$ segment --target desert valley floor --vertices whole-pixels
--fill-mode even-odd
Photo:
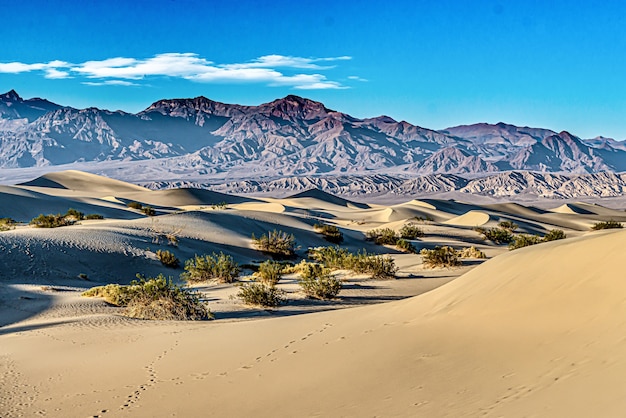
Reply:
[[[510,203],[473,204],[441,199],[416,199],[397,204],[353,202],[315,190],[282,199],[226,195],[199,189],[152,190],[78,171],[52,173],[17,186],[0,186],[0,216],[26,223],[0,233],[0,417],[237,416],[414,416],[425,417],[494,416],[620,416],[626,408],[626,282],[623,277],[624,230],[591,231],[590,226],[600,221],[626,222],[626,211],[589,203],[543,204],[541,208]],[[307,248],[330,245],[312,227],[320,221],[341,228],[344,248],[391,255],[400,269],[395,280],[379,280],[339,271],[345,286],[337,298],[329,301],[308,300],[299,291],[296,275],[287,275],[278,285],[289,296],[286,305],[269,310],[246,306],[233,297],[239,289],[231,284],[205,283],[193,286],[202,293],[216,319],[212,321],[148,321],[128,318],[100,299],[82,297],[81,292],[96,285],[130,282],[136,274],[177,276],[184,270],[165,269],[155,256],[158,249],[171,249],[182,261],[199,254],[223,251],[245,266],[268,258],[252,246],[251,237],[277,228],[296,236],[299,258],[306,258]],[[459,249],[475,246],[486,254],[487,260],[465,259],[460,267],[426,269],[419,254],[406,254],[365,240],[365,232],[379,227],[398,230],[412,221],[426,234],[412,243],[418,249],[446,245]],[[483,239],[474,227],[495,227],[501,220],[518,223],[518,233],[542,235],[552,229],[564,230],[568,238],[514,250]],[[71,208],[105,217],[57,229],[32,228],[27,222],[41,213],[63,213]],[[130,201],[154,207],[157,215],[149,217],[127,206]],[[163,237],[175,233],[179,244],[172,248]]]

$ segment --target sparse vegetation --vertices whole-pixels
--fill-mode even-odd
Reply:
[[[397,249],[403,252],[413,253],[417,253],[417,252],[416,248],[412,245],[412,243],[402,238],[397,240],[396,245]]]
[[[427,249],[423,249],[419,252],[422,257],[424,266],[428,268],[443,267],[452,267],[459,266],[461,263],[458,258],[458,254],[454,248],[447,246],[440,247],[438,246],[431,250]]]
[[[271,254],[287,257],[291,257],[295,254],[296,248],[296,243],[294,235],[281,231],[275,229],[275,230],[263,235],[257,239],[253,233],[252,240],[255,247],[261,251]]]
[[[13,219],[9,218],[1,218],[0,221],[0,232],[14,229],[16,223]]]
[[[132,201],[127,204],[127,207],[138,210],[140,210],[144,207],[143,206],[142,204],[138,202]]]
[[[401,228],[399,232],[400,234],[400,238],[408,240],[413,240],[424,236],[423,230],[419,227],[413,224],[406,224]]]
[[[285,299],[284,296],[284,291],[277,289],[275,286],[260,282],[252,282],[241,285],[237,297],[241,299],[245,303],[251,305],[256,305],[264,307],[276,307],[283,303]]]
[[[278,262],[271,260],[267,260],[259,265],[259,269],[257,274],[261,282],[270,286],[274,286],[278,283],[282,276],[284,265]]]
[[[545,241],[540,237],[535,235],[523,234],[514,236],[513,240],[509,245],[509,250],[513,250],[529,246],[538,244]]]
[[[64,216],[75,222],[86,219],[85,218],[84,213],[72,208],[68,209],[68,210]]]
[[[552,229],[543,237],[543,241],[547,242],[557,240],[564,239],[567,237],[565,233],[562,230],[558,229]]]
[[[509,230],[501,228],[493,228],[487,229],[478,227],[478,228],[473,229],[482,235],[485,240],[490,240],[496,244],[509,243],[513,241],[513,236]]]
[[[511,221],[502,221],[498,223],[498,227],[507,231],[512,232],[516,231],[518,229],[519,225]]]
[[[220,202],[211,205],[212,210],[223,210],[227,208],[227,203],[225,202]]]
[[[99,214],[87,214],[85,217],[85,219],[90,220],[99,220],[104,219],[104,216],[103,216]]]
[[[209,309],[201,301],[198,293],[176,285],[161,274],[155,278],[148,278],[138,275],[138,280],[133,281],[127,286],[112,284],[92,288],[83,293],[83,297],[103,297],[108,303],[125,308],[125,314],[130,317],[144,319],[167,320],[194,320],[211,319],[212,315]]]
[[[383,228],[371,230],[366,232],[366,240],[371,241],[379,245],[395,245],[399,237],[397,233],[393,230],[389,228]]]
[[[34,218],[30,221],[30,225],[39,228],[53,228],[71,225],[75,222],[67,218],[63,215],[59,214],[54,215],[52,214],[46,215],[40,214],[38,217]]]
[[[606,221],[595,223],[591,228],[591,230],[616,229],[619,229],[624,227],[621,223],[614,220],[608,220],[610,221]]]
[[[299,284],[307,297],[325,300],[335,298],[340,291],[342,287],[341,281],[330,274],[330,269],[318,264],[312,263],[306,263],[301,273],[301,279],[299,280]]]
[[[485,253],[474,246],[472,246],[458,251],[458,258],[462,258],[485,259],[486,257]]]
[[[337,226],[325,224],[315,224],[314,227],[315,232],[322,234],[326,240],[332,243],[337,244],[343,242],[343,235]]]
[[[197,255],[193,258],[186,261],[184,267],[185,271],[181,276],[182,279],[189,282],[201,282],[215,279],[222,283],[232,283],[239,274],[240,268],[230,255],[226,255],[221,252],[219,254],[213,253],[210,255],[199,256]]]
[[[351,270],[356,273],[368,274],[374,279],[382,279],[393,278],[398,269],[395,265],[394,261],[390,256],[386,256],[369,254],[364,250],[355,254],[345,249],[338,247],[318,247],[309,250],[309,257],[329,268],[334,269],[342,269]]]
[[[141,210],[145,215],[150,216],[155,216],[156,214],[156,213],[155,209],[150,206],[143,206]]]
[[[180,265],[180,260],[171,252],[167,250],[157,250],[156,255],[160,262],[165,266],[171,268],[176,268]]]

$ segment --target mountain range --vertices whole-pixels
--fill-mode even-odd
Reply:
[[[291,95],[255,107],[221,103],[204,98],[159,100],[137,114],[95,108],[79,109],[59,105],[40,98],[24,99],[12,90],[0,96],[0,168],[48,167],[71,164],[151,162],[153,180],[160,180],[159,171],[177,170],[206,177],[245,179],[278,179],[288,176],[396,175],[402,177],[439,174],[473,177],[513,170],[576,174],[626,171],[626,144],[609,138],[582,139],[565,131],[559,133],[546,129],[513,126],[505,123],[464,125],[438,131],[417,126],[385,116],[361,119],[328,108],[322,103]]]

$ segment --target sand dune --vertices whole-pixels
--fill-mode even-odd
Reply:
[[[390,206],[358,205],[315,191],[285,199],[229,197],[192,189],[149,191],[72,172],[40,177],[36,185],[0,187],[0,217],[28,218],[31,213],[64,212],[69,207],[107,214],[108,218],[55,229],[37,229],[24,225],[0,235],[0,417],[47,415],[63,417],[186,416],[413,416],[417,417],[462,416],[621,416],[626,407],[626,388],[622,383],[626,367],[626,284],[621,278],[626,231],[588,231],[591,224],[600,219],[626,220],[626,214],[597,205],[573,204],[549,212],[514,204],[478,205],[431,199]],[[233,285],[199,284],[218,320],[211,322],[166,322],[131,320],[99,299],[82,298],[79,291],[98,283],[127,282],[137,273],[178,275],[183,269],[165,270],[155,258],[156,249],[169,249],[183,260],[196,254],[224,251],[241,263],[258,262],[268,257],[254,249],[249,235],[279,229],[295,235],[300,259],[309,247],[329,244],[312,227],[320,220],[340,226],[348,249],[391,254],[400,268],[399,279],[379,282],[349,276],[340,297],[330,302],[309,301],[298,294],[297,277],[287,277],[279,285],[292,298],[288,304],[273,311],[247,307],[230,297],[238,291]],[[378,246],[364,240],[364,232],[379,227],[401,228],[406,222],[418,222],[426,236],[412,242],[419,249],[443,244],[459,248],[475,245],[487,253],[489,261],[466,260],[461,268],[425,270],[420,255],[399,253],[391,246]],[[496,224],[501,219],[514,220],[524,232],[541,232],[559,225],[570,238],[508,252],[506,247],[481,240],[471,226]],[[169,214],[149,218],[125,207],[124,201],[131,198],[162,208],[178,208]],[[229,204],[226,208],[180,211],[183,207],[199,209],[218,197]],[[173,232],[179,239],[178,246],[169,246],[163,236]],[[91,191],[88,181],[97,183]]]
[[[150,190],[140,186],[117,180],[93,174],[75,170],[62,171],[50,173],[28,182],[22,183],[19,186],[50,188],[64,189],[76,191],[86,191],[91,194],[96,193],[104,193],[115,194],[123,192],[144,191]]]

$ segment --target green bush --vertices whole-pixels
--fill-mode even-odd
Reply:
[[[498,223],[498,227],[502,229],[506,230],[510,232],[513,232],[518,229],[519,225],[511,221],[502,221]]]
[[[104,216],[97,214],[87,214],[85,217],[85,219],[92,220],[99,220],[104,219]]]
[[[257,249],[264,252],[281,256],[291,257],[295,254],[296,248],[296,243],[294,235],[281,231],[275,230],[266,234],[264,234],[257,239],[253,233],[252,240]]]
[[[157,250],[156,254],[161,263],[165,266],[171,268],[176,268],[180,265],[180,260],[171,252],[167,250]]]
[[[624,228],[623,227],[623,225],[619,222],[612,220],[608,220],[610,221],[599,222],[594,224],[591,228],[591,230],[616,229]]]
[[[510,231],[500,228],[492,228],[488,229],[480,228],[475,228],[475,231],[479,232],[483,237],[484,239],[489,240],[497,244],[505,243],[509,243],[513,241],[513,236]]]
[[[241,299],[245,303],[251,305],[256,305],[266,307],[276,307],[284,302],[284,291],[278,289],[273,285],[262,283],[253,282],[241,285],[237,297]]]
[[[239,274],[240,270],[239,266],[230,255],[226,255],[221,252],[218,254],[212,252],[212,255],[196,256],[192,259],[187,260],[184,267],[185,271],[181,276],[182,279],[189,282],[201,282],[216,279],[222,283],[232,283]]]
[[[51,214],[47,215],[40,214],[38,217],[34,218],[30,221],[30,225],[39,228],[53,228],[71,225],[75,222],[71,220],[64,217],[66,216],[60,214],[54,215]]]
[[[524,247],[538,244],[544,241],[541,237],[534,235],[521,234],[514,237],[513,241],[509,245],[509,250],[519,249]]]
[[[349,269],[350,267],[348,261],[349,257],[353,255],[346,249],[335,246],[329,246],[327,247],[318,247],[309,249],[309,257],[314,260],[325,265],[327,267],[333,269]]]
[[[260,264],[257,274],[262,282],[268,285],[273,286],[277,284],[282,277],[283,268],[283,264],[272,260],[268,260]]]
[[[148,278],[138,275],[138,281],[134,281],[128,286],[113,284],[93,288],[83,293],[83,296],[92,297],[103,297],[107,302],[117,306],[126,307],[125,314],[134,318],[164,320],[194,320],[211,319],[212,315],[209,309],[200,300],[199,294],[176,285],[162,275],[152,278]]]
[[[369,254],[364,250],[355,254],[345,249],[338,247],[318,247],[309,250],[309,257],[329,268],[334,269],[344,269],[351,270],[356,273],[368,274],[374,279],[382,279],[393,278],[398,269],[395,265],[394,261],[391,257],[387,256]]]
[[[314,224],[314,230],[318,233],[322,234],[326,240],[332,243],[338,244],[343,242],[343,235],[337,226],[325,224]]]
[[[14,229],[16,223],[13,219],[9,218],[1,218],[0,221],[0,231],[6,231]]]
[[[366,232],[366,240],[370,241],[374,241],[377,245],[384,245],[386,244],[391,245],[395,245],[399,237],[395,231],[389,228],[383,228],[381,229],[377,229],[371,230]]]
[[[408,240],[413,240],[424,236],[423,230],[417,226],[412,224],[406,224],[399,230],[400,238]]]
[[[84,213],[81,212],[77,210],[70,208],[66,213],[64,216],[67,218],[70,218],[75,221],[79,221],[85,219]]]
[[[470,246],[472,247],[465,248],[459,251],[458,252],[458,256],[461,258],[485,259],[486,257],[485,253],[474,246]]]
[[[443,267],[452,267],[460,265],[461,263],[458,259],[458,254],[452,247],[446,246],[440,247],[438,246],[431,250],[423,249],[419,252],[422,257],[424,266],[428,268]]]
[[[417,253],[417,252],[416,248],[412,245],[412,243],[406,240],[401,238],[402,239],[398,239],[396,243],[396,247],[401,251],[411,253]]]
[[[145,206],[141,208],[141,210],[145,215],[150,216],[155,216],[156,214],[156,213],[155,209],[150,206]]]
[[[144,207],[143,206],[141,203],[133,201],[134,202],[129,202],[127,205],[127,207],[138,210],[140,210]]]
[[[552,229],[543,237],[543,241],[547,242],[557,240],[564,239],[567,237],[565,233],[561,230],[557,229]]]
[[[227,203],[223,201],[221,202],[210,205],[213,210],[223,210],[227,208]]]
[[[307,263],[304,267],[301,273],[301,279],[299,280],[299,284],[307,297],[326,300],[334,298],[340,291],[342,287],[342,284],[340,280],[331,276],[330,269],[324,267],[318,264]]]

